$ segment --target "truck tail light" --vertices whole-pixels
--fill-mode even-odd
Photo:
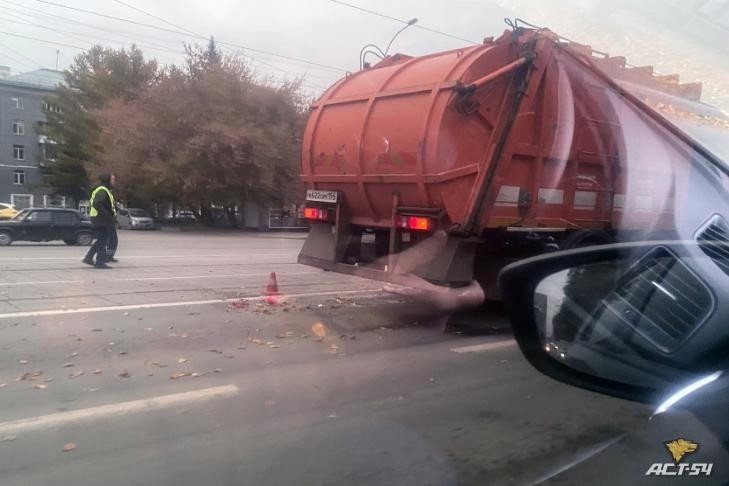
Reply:
[[[327,209],[320,208],[314,207],[305,207],[304,210],[304,217],[307,219],[324,221],[328,221],[328,213]]]
[[[433,223],[431,219],[426,217],[406,216],[395,216],[394,223],[396,227],[406,229],[427,231],[433,229]]]

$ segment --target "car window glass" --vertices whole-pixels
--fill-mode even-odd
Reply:
[[[33,211],[26,219],[27,221],[40,222],[51,222],[51,216],[49,211]]]
[[[73,224],[78,222],[78,218],[76,214],[71,212],[67,212],[63,211],[64,212],[58,212],[54,213],[53,218],[54,222],[64,224]]]
[[[148,213],[146,211],[139,209],[135,209],[133,210],[129,210],[129,214],[134,217],[149,217]]]

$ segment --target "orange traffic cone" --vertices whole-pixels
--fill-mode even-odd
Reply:
[[[278,295],[280,294],[277,282],[276,274],[275,272],[271,272],[269,277],[269,281],[264,291],[265,295]]]

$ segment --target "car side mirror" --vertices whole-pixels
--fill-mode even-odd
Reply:
[[[655,403],[680,387],[717,374],[725,367],[729,352],[729,246],[721,244],[673,241],[655,241],[597,246],[549,254],[520,261],[503,269],[499,279],[515,338],[528,361],[540,371],[560,381],[605,394],[637,401]]]

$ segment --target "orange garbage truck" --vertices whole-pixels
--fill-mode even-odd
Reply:
[[[653,205],[651,198],[676,191],[673,181],[681,174],[681,146],[701,147],[679,120],[717,120],[721,113],[700,102],[701,84],[680,83],[677,76],[655,74],[650,66],[632,67],[624,57],[615,57],[563,39],[548,30],[516,26],[496,39],[486,38],[481,45],[414,57],[397,53],[337,81],[313,104],[302,142],[301,177],[306,187],[305,216],[313,225],[297,261],[332,271],[397,283],[403,279],[397,261],[401,253],[436,234],[446,235],[437,249],[407,270],[431,283],[448,287],[465,286],[476,280],[490,298],[499,299],[496,278],[500,269],[510,262],[547,251],[667,235],[674,231],[671,204]],[[667,164],[671,166],[671,179],[665,177]],[[656,144],[662,144],[661,154],[656,154]]]

